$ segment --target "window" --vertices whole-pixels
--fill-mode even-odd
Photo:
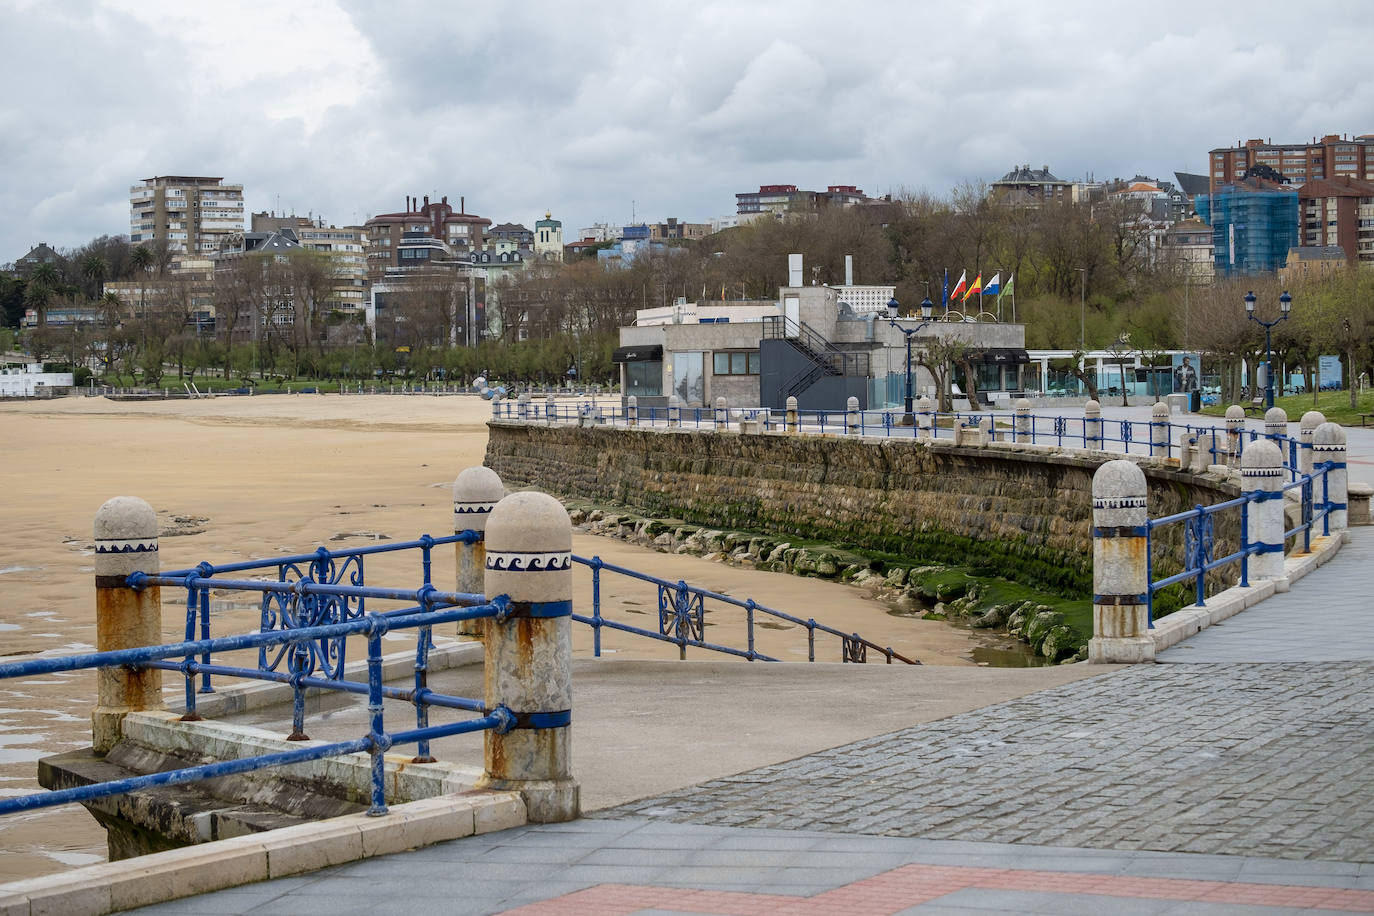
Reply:
[[[625,380],[624,394],[638,396],[662,396],[663,361],[624,362]]]
[[[713,356],[713,371],[715,375],[759,375],[759,351],[748,351],[746,352],[716,352]]]

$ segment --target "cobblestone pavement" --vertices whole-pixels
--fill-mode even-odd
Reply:
[[[599,812],[599,817],[644,817],[686,823],[1094,848],[1226,854],[1371,863],[1374,851],[1374,662],[1247,665],[1208,664],[1138,666],[912,728]]]

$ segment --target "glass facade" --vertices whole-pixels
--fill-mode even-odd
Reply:
[[[1275,271],[1285,265],[1289,249],[1299,245],[1300,212],[1296,190],[1260,190],[1229,184],[1215,195],[1198,195],[1196,202],[1198,215],[1212,227],[1215,269],[1218,275],[1226,277],[1244,276]]]

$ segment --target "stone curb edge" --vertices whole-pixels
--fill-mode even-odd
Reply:
[[[0,885],[0,916],[95,916],[295,874],[465,837],[513,828],[526,824],[526,808],[518,792],[475,791],[392,806],[382,817],[356,814],[152,854],[128,860],[109,862]]]

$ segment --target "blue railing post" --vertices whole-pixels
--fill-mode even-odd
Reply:
[[[500,733],[485,731],[483,787],[521,791],[529,821],[539,823],[571,820],[579,815],[579,788],[570,771],[572,563],[572,527],[567,511],[552,495],[526,490],[504,497],[492,511],[487,523],[485,593],[490,596],[505,596],[509,602],[504,612],[489,621],[483,643],[487,709],[503,709],[514,715],[513,727]]]
[[[209,640],[211,634],[209,591],[208,586],[199,588],[200,635],[201,639]],[[214,693],[209,671],[202,673],[201,693],[207,694]],[[211,657],[210,653],[207,649],[202,656],[202,662],[208,665]],[[194,708],[193,704],[188,704],[189,710]]]
[[[138,586],[138,577],[159,573],[158,528],[155,512],[148,503],[135,497],[115,497],[102,505],[94,519],[97,651],[109,651],[161,644],[161,598],[159,585]],[[161,669],[142,666],[100,668],[97,678],[97,704],[92,713],[93,747],[97,754],[107,753],[121,739],[123,718],[131,711],[163,708]]]
[[[1148,508],[1146,478],[1140,467],[1130,460],[1118,459],[1100,465],[1093,478],[1093,635],[1089,642],[1089,661],[1096,663],[1132,663],[1153,661],[1155,652],[1154,639],[1149,635]]]
[[[601,601],[601,570],[604,563],[599,556],[594,556],[591,561],[592,574],[593,622],[594,657],[601,658],[601,638],[602,624]]]
[[[367,632],[368,658],[368,707],[370,724],[371,792],[371,805],[366,813],[370,816],[380,816],[387,813],[385,794],[385,752],[389,749],[391,742],[385,731],[383,694],[381,638],[386,631],[385,619],[375,614],[371,619],[372,626]]]

